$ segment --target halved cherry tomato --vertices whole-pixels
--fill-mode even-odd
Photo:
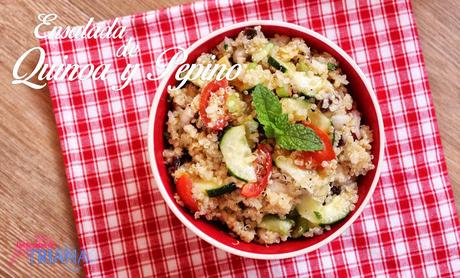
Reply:
[[[178,194],[185,206],[189,209],[193,211],[197,211],[198,210],[198,206],[196,201],[193,197],[192,194],[192,188],[193,182],[190,176],[186,173],[179,177],[179,178],[176,182],[176,189]]]
[[[305,164],[311,166],[307,168],[316,169],[322,169],[321,163],[324,161],[329,161],[337,157],[336,156],[334,150],[329,137],[325,132],[321,130],[316,126],[307,122],[302,123],[307,127],[308,127],[314,130],[321,140],[324,146],[323,150],[317,151],[304,151],[300,152],[299,157]]]
[[[257,178],[257,182],[244,185],[240,194],[245,197],[257,197],[266,187],[269,181],[272,171],[272,162],[270,146],[266,144],[259,144],[258,148],[256,151],[257,158],[254,162],[254,164],[256,171]]]
[[[226,127],[228,122],[228,118],[225,114],[216,120],[212,122],[210,118],[209,118],[206,111],[212,94],[218,92],[220,88],[224,88],[228,87],[228,80],[224,78],[225,79],[219,80],[213,80],[206,84],[202,89],[200,102],[199,113],[202,120],[206,127],[214,131],[219,131]],[[226,100],[227,94],[226,92],[224,97]]]

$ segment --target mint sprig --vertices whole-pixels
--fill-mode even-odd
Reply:
[[[300,124],[290,124],[283,134],[276,136],[276,142],[283,148],[289,150],[293,150],[316,151],[321,150],[324,148],[323,144],[321,140],[312,129],[304,126]]]
[[[257,85],[254,89],[252,95],[253,103],[256,109],[257,117],[260,123],[265,126],[270,125],[275,122],[275,118],[282,115],[282,108],[277,96],[269,90],[269,89],[262,85]]]
[[[252,93],[254,108],[255,106],[258,121],[262,124],[266,135],[269,138],[275,138],[277,144],[284,149],[289,150],[318,151],[324,148],[322,141],[312,129],[299,124],[293,124],[288,121],[288,116],[282,113],[281,105],[277,96],[265,86],[259,84],[254,89]]]

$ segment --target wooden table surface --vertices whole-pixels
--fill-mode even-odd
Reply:
[[[58,277],[83,276],[83,272],[73,273],[58,264],[51,266],[31,266],[25,256],[12,264],[7,263],[18,241],[32,242],[37,235],[45,235],[58,244],[76,248],[77,239],[56,127],[47,86],[42,90],[33,90],[25,86],[11,85],[12,77],[11,73],[14,63],[23,52],[38,44],[32,33],[36,20],[38,13],[55,13],[59,15],[59,26],[82,25],[92,16],[97,21],[165,7],[189,1],[185,0],[159,0],[135,3],[134,1],[92,1],[24,0],[18,1],[0,0],[2,15],[0,19],[0,36],[2,40],[0,47],[0,243],[0,277]],[[443,145],[458,211],[460,207],[460,106],[460,92],[458,62],[460,58],[460,20],[457,14],[460,9],[460,1],[456,0],[434,1],[426,0],[416,0],[413,4],[437,115]],[[27,67],[32,68],[36,60],[36,58],[27,62]],[[445,74],[454,74],[446,79]]]

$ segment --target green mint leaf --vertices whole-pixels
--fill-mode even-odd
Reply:
[[[332,63],[328,62],[327,65],[328,70],[331,71],[335,70],[337,67],[338,66]]]
[[[254,89],[252,93],[253,99],[253,103],[256,109],[257,117],[259,121],[264,127],[265,134],[268,138],[272,138],[276,136],[276,134],[283,134],[288,124],[288,117],[286,114],[282,114],[282,109],[279,100],[273,92],[264,86],[259,84]]]
[[[274,118],[273,123],[276,128],[283,131],[288,129],[291,124],[289,123],[288,119],[288,115],[286,114],[282,114],[278,115]]]
[[[277,116],[282,114],[282,110],[281,105],[278,99],[274,93],[270,90],[264,86],[259,84],[254,89],[252,93],[253,101],[252,99],[256,112],[258,121],[264,126],[273,125],[274,121]]]
[[[227,51],[228,49],[228,45],[226,44],[224,44],[224,50]]]
[[[263,126],[265,134],[267,138],[274,138],[275,136],[276,131],[275,130],[273,126],[271,125],[265,125]]]
[[[315,132],[310,128],[304,126],[300,124],[289,124],[289,126],[285,129],[283,134],[276,134],[276,141],[279,146],[287,150],[317,151],[324,148],[323,144],[321,140]]]
[[[256,111],[258,121],[263,125],[265,135],[269,138],[275,138],[278,145],[287,150],[294,150],[313,151],[322,150],[324,147],[322,141],[312,129],[299,124],[293,124],[289,123],[287,114],[283,114],[280,102],[277,96],[273,92],[263,85],[259,84],[254,89],[252,92],[252,101]]]

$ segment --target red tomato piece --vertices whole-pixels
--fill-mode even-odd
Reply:
[[[193,182],[191,178],[188,174],[182,174],[176,182],[176,189],[178,194],[185,206],[189,209],[193,211],[197,211],[198,209],[198,205],[196,201],[193,197],[192,194],[192,190]]]
[[[218,118],[217,120],[213,121],[208,117],[206,110],[209,104],[210,99],[212,94],[216,93],[222,88],[228,87],[228,80],[224,78],[225,79],[219,80],[213,80],[208,83],[203,87],[200,100],[199,113],[202,120],[206,127],[214,131],[219,131],[226,127],[228,123],[228,118],[226,114]],[[227,96],[225,92],[225,100]]]
[[[272,162],[270,146],[266,144],[259,144],[258,148],[256,152],[257,158],[254,163],[256,171],[257,178],[257,182],[244,185],[240,194],[245,197],[257,197],[266,187],[269,181],[272,171]]]

